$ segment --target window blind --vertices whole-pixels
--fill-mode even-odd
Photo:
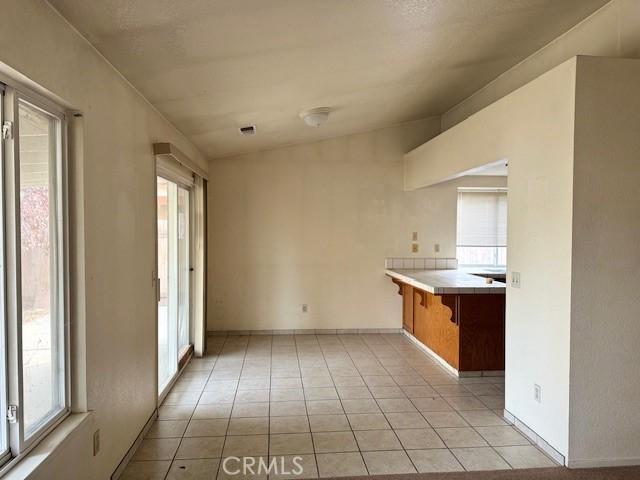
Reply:
[[[506,247],[507,243],[507,192],[503,190],[458,190],[457,238],[457,247]]]

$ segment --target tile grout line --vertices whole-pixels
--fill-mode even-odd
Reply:
[[[216,354],[216,357],[210,371],[199,395],[198,396],[198,400],[194,406],[192,411],[187,422],[185,429],[182,433],[180,440],[172,458],[170,462],[169,467],[163,478],[166,480],[176,459],[179,450],[185,437],[186,432],[188,429],[196,409],[203,394],[207,384],[211,376],[216,363],[217,363],[218,356]],[[189,361],[190,365],[193,360],[193,356]]]
[[[453,456],[464,471],[468,471],[466,467],[462,463],[449,446],[438,430],[428,421],[422,412],[418,410],[419,412],[427,422],[433,429],[436,434],[440,439],[449,453]],[[423,378],[428,386],[434,390],[437,394],[437,398],[440,398],[444,400],[454,412],[458,413],[458,411],[446,401],[446,400],[434,387],[424,375],[419,372],[418,373],[422,379]],[[400,351],[396,348],[395,350],[404,358],[405,358]],[[451,376],[445,371],[447,370],[442,369],[444,374]],[[412,400],[412,403],[415,408],[415,404]]]
[[[446,442],[445,440],[435,427],[427,420],[422,411],[418,410],[418,411],[425,420],[432,428],[436,434],[440,439],[449,453],[453,456],[464,471],[468,471]],[[419,376],[425,380],[426,384],[436,392],[438,398],[441,398],[448,404],[446,400],[434,387],[425,376],[418,372]],[[404,359],[405,357],[398,349],[394,347],[394,348]],[[458,412],[453,406],[449,405],[456,413]],[[411,402],[415,408],[415,404],[412,400]],[[442,369],[445,374],[448,373],[443,369]]]
[[[273,361],[272,359],[273,355],[273,336],[270,336],[269,347],[269,366],[268,364],[269,372],[269,384],[267,404],[267,452],[266,459],[267,465],[270,465],[271,447],[271,391],[272,383]],[[268,470],[267,479],[271,478],[270,470]]]
[[[294,335],[294,342],[298,367],[300,371],[300,376],[302,388],[303,402],[305,409],[307,423],[309,427],[309,435],[310,435],[313,452],[312,454],[315,462],[316,472],[318,478],[320,478],[320,473],[316,450],[315,446],[315,442],[311,428],[308,409],[306,399],[305,387],[304,382],[300,360],[300,355],[297,342]],[[323,358],[324,360],[324,354],[321,352]]]
[[[395,429],[378,401],[383,399],[376,398],[370,390],[369,386],[363,377],[364,382],[372,396],[374,402],[377,406],[390,427],[390,429],[401,447],[402,451],[406,456],[413,467],[418,474],[418,470],[399,437]],[[384,365],[380,359],[371,349],[368,344],[367,347],[373,356],[390,378],[393,383],[400,389],[407,399],[405,391],[398,385],[389,371]],[[404,358],[401,356],[403,360],[407,364],[409,368],[413,369]],[[383,337],[384,341],[388,343],[387,339]]]
[[[342,407],[348,422],[350,426],[352,434],[356,442],[357,448],[366,470],[368,475],[372,475],[365,460],[354,430],[348,415],[344,409],[340,395],[338,395]],[[353,358],[349,352],[347,347],[344,342],[342,336],[338,336],[338,339],[341,343],[346,353],[357,372],[359,376],[363,382],[369,394],[373,396],[371,392],[360,371],[353,360]]]
[[[340,403],[340,407],[350,429],[350,431],[357,446],[357,441],[347,414],[345,410],[340,396],[336,387],[334,378],[329,365],[325,354],[325,350],[320,342],[318,342],[318,345],[323,362],[326,367],[334,389],[338,398],[338,402]],[[369,473],[365,463],[358,446],[358,452],[367,471]],[[340,335],[336,335],[337,340],[339,341],[344,350],[344,346],[341,340]],[[318,476],[321,477],[320,475],[319,466],[318,469]],[[342,432],[339,430],[332,433],[337,433]],[[346,452],[338,452],[341,453],[348,453]],[[317,460],[317,453],[316,458]]]
[[[222,448],[220,454],[220,460],[216,474],[216,480],[220,475],[221,469],[223,468],[224,448],[225,448],[231,421],[233,417],[233,412],[234,408],[241,376],[245,361],[248,348],[248,340],[244,348],[244,353],[242,359],[242,363],[240,369],[240,373],[238,377],[237,384],[235,388],[233,401],[231,405],[231,410],[229,416],[227,427],[223,441]],[[221,353],[224,353],[224,345],[225,347],[230,336],[227,336],[223,345]]]
[[[466,471],[466,468],[457,459],[453,451],[449,447],[442,436],[432,424],[428,420],[423,414],[425,413],[416,408],[418,412],[424,419],[441,441],[446,449],[450,454],[454,456],[462,468]],[[446,401],[434,387],[421,373],[416,370],[416,372],[420,378],[422,378],[426,383],[426,385],[433,389],[437,394],[437,398],[442,398],[446,403]],[[396,348],[392,345],[395,351],[406,361],[406,357]],[[410,401],[414,407],[416,407],[415,402],[414,404],[413,399],[409,398]],[[407,452],[407,454],[412,462],[413,464],[413,461]],[[447,372],[443,370],[445,374]],[[417,472],[419,470],[416,468]],[[413,367],[411,367],[414,371]]]
[[[310,413],[307,402],[313,400],[313,394],[308,401],[306,396],[316,388],[329,387],[333,390],[343,415],[347,420],[349,430],[355,439],[358,453],[366,471],[370,473],[369,467],[364,459],[364,453],[355,435],[358,431],[354,430],[345,410],[344,401],[350,400],[349,395],[341,396],[335,380],[342,375],[351,374],[366,386],[362,393],[367,392],[391,430],[401,449],[397,450],[371,450],[371,452],[403,452],[414,469],[418,470],[409,452],[415,450],[432,450],[431,448],[421,449],[407,449],[402,443],[395,428],[390,420],[389,415],[395,414],[406,424],[407,420],[400,417],[406,414],[412,414],[416,411],[426,422],[424,428],[430,427],[444,444],[444,448],[464,470],[468,470],[462,463],[460,458],[446,443],[437,429],[425,416],[430,412],[419,410],[416,401],[429,391],[406,391],[414,385],[402,385],[406,380],[395,376],[409,375],[419,382],[416,387],[424,386],[435,390],[434,394],[425,398],[438,398],[448,406],[448,411],[458,416],[466,427],[460,427],[455,425],[439,427],[440,430],[465,428],[483,440],[485,446],[459,447],[453,448],[486,449],[503,462],[510,469],[515,469],[508,460],[496,448],[502,446],[498,441],[494,447],[478,429],[484,427],[499,427],[488,422],[474,421],[475,425],[463,415],[467,412],[489,412],[499,418],[503,418],[484,401],[476,391],[497,397],[495,401],[499,400],[500,391],[500,382],[487,383],[499,392],[495,394],[488,388],[471,389],[463,382],[450,380],[451,375],[439,368],[432,368],[432,362],[424,362],[424,354],[416,355],[416,348],[389,335],[380,335],[380,341],[374,341],[374,337],[366,334],[358,335],[337,335],[330,341],[314,334],[301,336],[292,335],[292,348],[295,352],[296,358],[286,348],[283,354],[275,351],[276,347],[275,336],[270,336],[269,340],[252,342],[250,337],[241,335],[225,337],[221,345],[217,343],[216,354],[209,368],[185,373],[196,376],[187,380],[192,383],[208,370],[203,386],[194,389],[189,385],[180,394],[190,398],[189,392],[198,392],[197,401],[186,420],[186,425],[180,436],[179,441],[164,478],[168,478],[172,467],[176,464],[178,451],[184,444],[189,427],[195,419],[195,413],[203,398],[208,384],[216,379],[216,369],[230,369],[234,372],[228,372],[235,380],[231,412],[228,417],[223,443],[223,452],[229,432],[233,411],[242,389],[240,384],[245,374],[247,380],[251,380],[253,376],[262,377],[260,362],[264,357],[269,358],[267,425],[267,455],[271,456],[272,452],[270,443],[273,432],[271,428],[271,401],[273,368],[276,360],[282,367],[286,378],[290,374],[284,371],[291,361],[296,361],[308,430],[318,473],[319,468],[315,442],[310,423]],[[381,388],[388,385],[400,390],[389,397],[390,404],[382,407],[386,400],[383,390],[381,398],[377,398],[371,389],[378,386],[375,378],[382,375],[390,378],[390,382],[382,382]],[[312,376],[306,385],[304,381],[303,367],[307,362],[311,365],[309,374],[314,375],[313,366],[324,365],[328,373],[327,381],[323,380],[314,381]],[[474,399],[477,403],[460,402],[450,403],[452,398],[465,398]],[[408,400],[407,406],[400,404],[396,409],[393,400],[397,399]],[[531,446],[531,442],[526,438],[526,445],[503,445],[506,447]],[[355,391],[354,401],[368,402],[368,399],[360,398]],[[321,388],[318,400],[327,398]],[[376,350],[376,345],[384,345],[384,351],[380,352]],[[333,377],[331,368],[337,368],[338,377]],[[504,426],[513,428],[512,424],[507,421]],[[235,372],[239,361],[240,374]],[[227,355],[231,356],[231,362],[225,361]],[[415,409],[409,412],[405,412],[410,406]],[[177,405],[181,405],[182,401],[179,396]],[[328,433],[343,430],[327,430]],[[415,382],[410,377],[406,382]],[[371,376],[369,383],[364,379]],[[324,372],[317,378],[324,378]],[[218,476],[221,468],[221,463],[218,467]],[[470,382],[470,385],[477,383],[483,382]],[[452,387],[460,384],[460,388]],[[257,370],[254,375],[253,369]]]
[[[415,469],[416,473],[419,473],[419,470],[411,457],[411,456],[398,436],[397,432],[392,428],[393,432],[399,442],[401,447],[403,448],[403,452],[405,453],[414,469]],[[396,380],[393,377],[383,364],[382,367],[389,373],[391,378],[393,382],[397,384]],[[401,357],[407,364],[412,370],[414,370],[409,364],[403,356]],[[402,387],[398,385],[404,395],[408,395],[406,393],[402,388]],[[407,398],[413,407],[416,408],[411,401],[411,399],[407,396]],[[383,337],[384,340],[391,346],[387,339]],[[425,421],[430,425],[426,419],[425,417]],[[375,356],[377,357],[380,362],[379,357]],[[378,404],[379,408],[381,406]],[[371,352],[375,354],[375,352]],[[378,403],[377,401],[376,399],[376,403]],[[388,417],[387,420],[388,422]]]
[[[507,461],[499,453],[477,429],[467,421],[467,419],[463,417],[463,421],[469,425],[463,428],[470,428],[487,444],[486,446],[470,447],[458,447],[461,448],[489,448],[503,460],[504,460],[511,469],[514,467]],[[469,471],[463,464],[460,459],[455,453],[446,443],[438,431],[425,417],[425,419],[429,425],[431,425],[435,432],[443,442],[445,446],[456,459],[465,471]],[[464,384],[457,383],[454,385],[460,385],[472,395],[468,395],[477,400],[486,407],[487,410],[493,412],[475,393],[467,388]],[[438,390],[434,388],[440,398],[441,398],[450,405],[459,416],[461,416],[459,412],[462,411],[457,409],[450,404],[446,397],[441,394]],[[434,386],[427,381],[427,384],[433,388]],[[423,411],[419,413],[424,417]],[[510,426],[508,422],[505,426]],[[453,429],[458,427],[449,427]],[[456,394],[451,396],[457,396]]]

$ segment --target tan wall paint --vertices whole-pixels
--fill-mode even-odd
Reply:
[[[81,306],[74,321],[86,323],[86,367],[88,408],[95,411],[97,427],[101,430],[102,451],[95,459],[74,444],[63,445],[64,453],[58,455],[48,467],[55,471],[64,471],[64,462],[74,464],[75,478],[106,479],[113,471],[152,413],[156,405],[155,318],[155,300],[151,277],[154,266],[154,160],[151,144],[158,141],[171,141],[205,169],[208,164],[194,147],[166,121],[82,38],[54,11],[44,2],[36,0],[4,0],[0,17],[0,62],[18,71],[84,114],[83,158],[75,159],[76,184],[71,186],[76,203],[71,211],[82,217],[73,219],[79,225],[84,224],[84,232],[73,237],[81,243],[74,245],[74,252],[84,252],[83,265],[74,269],[83,272],[86,296],[86,310]],[[91,445],[91,432],[85,432],[84,445]]]
[[[475,114],[417,150],[408,159],[409,185],[428,184],[470,167],[469,157],[494,158],[507,157],[509,162],[508,270],[521,272],[521,289],[507,289],[506,362],[506,408],[567,457],[570,467],[589,467],[640,463],[640,408],[631,400],[640,396],[640,380],[637,374],[640,303],[637,299],[640,265],[637,243],[640,233],[636,194],[640,178],[637,162],[640,145],[640,60],[577,56]],[[533,383],[542,385],[542,404],[533,401]]]
[[[640,133],[640,60],[607,59],[582,57],[578,61],[576,103],[573,237],[571,356],[570,464],[577,466],[591,466],[600,462],[640,464],[640,376],[637,369],[640,364],[640,299],[637,292],[640,279],[640,214],[638,208]]]
[[[457,185],[503,186],[506,179],[493,177],[465,179],[414,192],[402,192],[402,157],[404,152],[437,133],[439,126],[438,119],[429,119],[381,130],[215,161],[210,163],[209,230],[209,330],[320,328],[399,328],[401,324],[399,296],[384,274],[384,256],[410,256],[411,231],[418,231],[422,250],[417,256],[432,256],[433,243],[441,243],[441,256],[455,256],[456,189]],[[300,306],[306,302],[310,312],[302,315]]]
[[[570,303],[571,274],[573,137],[575,72],[575,59],[572,59],[505,98],[513,101],[512,110],[502,118],[501,133],[512,139],[509,155],[508,270],[521,273],[521,289],[507,287],[506,332],[506,380],[505,407],[566,457],[568,450]],[[534,383],[542,386],[544,399],[540,405],[533,398]],[[492,135],[495,129],[489,128],[484,134]]]
[[[636,0],[613,0],[579,24],[540,50],[501,75],[477,92],[442,115],[442,129],[445,130],[460,122],[471,115],[534,79],[538,76],[574,56],[583,55],[635,58],[640,57],[640,3]]]
[[[570,290],[571,282],[571,240],[574,96],[576,59],[571,59],[486,108],[407,155],[405,170],[405,183],[409,189],[429,185],[475,166],[502,158],[509,160],[508,269],[521,273],[522,289],[507,289],[506,338],[506,408],[566,456],[568,449]],[[533,383],[543,386],[544,403],[538,405],[533,398]]]
[[[93,447],[92,436],[97,426],[93,419],[89,419],[81,424],[76,431],[72,432],[59,449],[53,451],[51,455],[35,473],[28,480],[65,480],[90,479],[108,478],[108,476],[100,475],[100,472],[94,470],[95,466],[87,464],[87,460],[93,457]],[[14,472],[10,472],[7,476],[9,480],[13,480],[12,477]]]
[[[172,141],[204,166],[204,160],[188,142],[166,122],[61,19],[42,2],[34,0],[6,0],[0,18],[0,61],[22,73],[85,114],[84,158],[82,168],[84,191],[82,200],[86,233],[84,237],[86,294],[88,405],[97,413],[97,424],[102,430],[102,453],[95,459],[87,458],[87,453],[70,444],[57,459],[53,471],[64,471],[64,464],[73,461],[75,474],[80,478],[104,478],[109,475],[148,417],[154,405],[155,340],[148,333],[154,329],[153,298],[150,276],[154,260],[150,244],[153,240],[153,160],[149,145],[155,141]],[[602,21],[603,31],[583,35],[606,45],[634,45],[620,39],[633,39],[639,30],[629,27],[636,17],[638,5],[634,0],[612,2],[616,13],[606,15],[610,22]],[[523,162],[522,168],[511,165],[510,183],[525,182],[530,196],[540,191],[556,194],[555,188],[565,186],[564,178],[550,179],[550,163],[557,158],[564,166],[566,145],[560,145],[560,152],[532,148],[529,161],[545,161],[543,175],[530,182]],[[526,215],[541,223],[552,203],[554,224],[563,240],[557,251],[543,250],[553,244],[532,245],[540,259],[552,257],[565,248],[566,238],[561,219],[566,220],[566,191],[560,188],[559,198],[552,197]],[[527,264],[517,266],[523,273],[522,297],[508,307],[523,309],[532,296],[525,293],[533,279],[527,275]],[[411,221],[419,212],[413,211],[401,236],[391,242],[393,252],[383,248],[382,255],[397,254],[396,248],[405,248],[406,234],[414,228]],[[429,138],[422,130],[397,144],[394,155]],[[564,267],[550,262],[548,266],[554,273],[551,286],[564,286]],[[564,323],[546,325],[557,334],[559,344],[563,343]],[[510,208],[510,239],[519,231]],[[566,306],[548,304],[550,314],[560,314]],[[357,291],[361,296],[378,293],[374,289]],[[615,38],[608,33],[607,23],[616,28]],[[633,53],[634,47],[622,47],[621,54]],[[244,162],[261,172],[256,160]],[[562,109],[546,113],[564,118]],[[269,156],[268,152],[246,157],[256,159]],[[531,377],[523,381],[529,396]],[[518,258],[516,251],[510,251],[510,263]],[[531,69],[534,77],[546,67]],[[215,280],[219,285],[229,280],[229,276]],[[525,202],[510,195],[510,203]],[[398,225],[390,215],[392,232]],[[319,143],[329,147],[337,139]],[[399,183],[389,187],[391,191],[400,190]],[[310,149],[314,148],[302,146],[283,150]],[[327,189],[335,177],[327,176]],[[428,201],[426,210],[439,203]],[[544,130],[545,134],[555,138],[555,132]],[[356,246],[365,242],[356,236]],[[537,325],[534,334],[545,326]],[[401,173],[397,173],[397,182],[401,182]],[[431,230],[424,227],[428,239]],[[225,218],[215,214],[213,220]],[[340,266],[336,271],[347,271]]]

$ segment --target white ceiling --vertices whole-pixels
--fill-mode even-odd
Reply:
[[[102,0],[48,0],[160,110],[206,154],[214,158],[357,132],[440,114],[608,2],[605,0]],[[327,124],[316,129],[306,126],[297,115],[302,109],[324,105],[334,109]],[[256,123],[259,134],[242,138],[237,127]]]

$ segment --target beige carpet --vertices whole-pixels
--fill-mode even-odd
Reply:
[[[500,471],[463,472],[447,473],[432,473],[397,475],[378,475],[366,477],[342,477],[342,480],[353,479],[374,478],[378,480],[640,480],[640,466],[635,467],[624,467],[589,469],[568,469],[563,467],[553,468],[546,468]]]

